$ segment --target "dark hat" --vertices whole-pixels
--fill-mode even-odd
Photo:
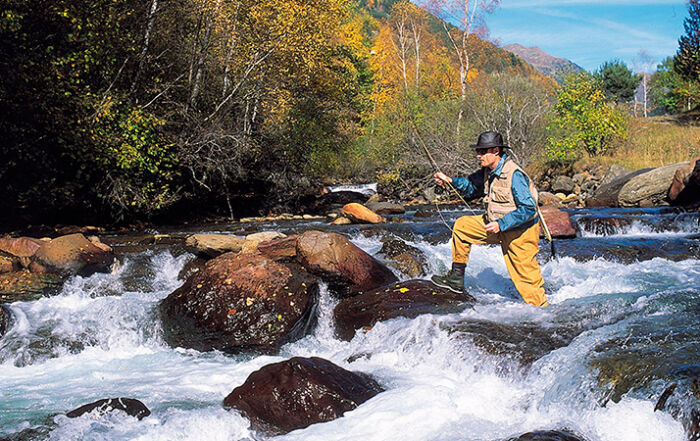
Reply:
[[[478,138],[477,144],[470,145],[471,148],[488,148],[497,147],[510,148],[503,143],[502,137],[500,133],[491,131],[487,131],[480,134]]]

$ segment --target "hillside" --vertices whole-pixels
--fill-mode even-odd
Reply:
[[[531,65],[541,73],[553,77],[560,83],[563,76],[569,73],[583,71],[584,69],[572,62],[566,59],[552,56],[536,46],[530,47],[526,47],[519,44],[511,44],[503,47],[506,51],[511,52],[524,60]]]

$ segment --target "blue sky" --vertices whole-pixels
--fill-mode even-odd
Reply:
[[[527,46],[537,46],[552,55],[568,59],[589,71],[596,70],[605,60],[620,59],[633,69],[640,50],[644,50],[655,62],[649,70],[655,70],[655,66],[666,57],[675,54],[680,36],[684,33],[683,22],[688,14],[686,2],[682,0],[626,0],[620,1],[586,0],[502,0],[499,8],[486,18],[490,39],[503,45],[517,43]]]

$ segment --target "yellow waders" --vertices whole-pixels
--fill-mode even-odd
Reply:
[[[543,287],[544,283],[536,256],[538,251],[539,233],[539,224],[537,223],[526,230],[508,231],[494,234],[486,232],[483,217],[478,215],[460,217],[454,224],[452,240],[452,250],[453,262],[467,264],[469,257],[470,249],[472,244],[495,244],[500,243],[509,274],[517,290],[525,302],[537,306],[547,306],[548,304]]]

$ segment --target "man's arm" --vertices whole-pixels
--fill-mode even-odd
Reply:
[[[537,212],[536,204],[532,195],[529,189],[529,181],[525,174],[518,170],[516,170],[513,175],[511,188],[516,206],[516,210],[507,214],[502,218],[497,221],[499,225],[500,231],[515,230],[530,222]]]
[[[439,172],[435,174],[435,180],[438,185],[443,185],[442,182],[447,182],[452,184],[454,188],[460,192],[467,199],[474,199],[483,196],[484,182],[484,173],[482,168],[473,173],[467,177],[458,177],[450,178]]]

